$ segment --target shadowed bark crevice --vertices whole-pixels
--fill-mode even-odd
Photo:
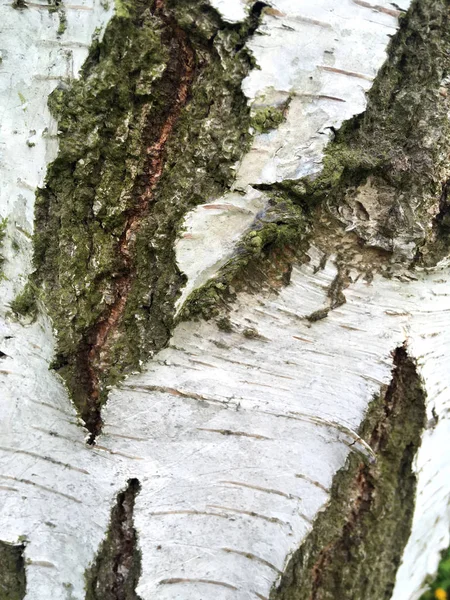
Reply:
[[[110,524],[106,538],[102,544],[93,565],[88,570],[86,574],[86,600],[141,600],[135,591],[141,571],[141,561],[137,537],[133,522],[133,515],[136,496],[140,490],[140,485],[138,479],[130,479],[126,489],[117,496],[117,502],[112,511]]]
[[[25,562],[23,557],[24,545],[13,545],[0,541],[0,600],[21,600],[25,597],[26,587]]]
[[[393,591],[396,573],[410,532],[415,502],[416,477],[412,467],[425,423],[425,395],[415,364],[403,346],[394,352],[394,367],[392,381],[383,395],[372,402],[361,430],[361,437],[367,441],[376,454],[376,462],[372,464],[361,463],[357,456],[350,456],[346,466],[335,477],[328,506],[315,521],[312,533],[291,560],[278,588],[273,590],[270,600],[359,600],[364,597],[373,600],[389,600]]]

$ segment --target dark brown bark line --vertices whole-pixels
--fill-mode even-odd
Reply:
[[[326,572],[333,569],[333,563],[337,554],[344,553],[350,556],[357,537],[357,531],[366,514],[370,514],[376,502],[376,477],[371,466],[366,464],[360,464],[355,479],[354,499],[348,519],[343,528],[341,538],[324,550],[313,568],[313,589],[309,600],[320,600],[323,596],[322,588],[327,577]],[[389,442],[389,420],[395,411],[403,393],[402,387],[409,384],[409,375],[418,377],[404,347],[400,347],[395,351],[394,360],[395,373],[391,383],[386,392],[383,405],[383,413],[372,433],[369,444],[376,454],[382,453]],[[404,378],[408,374],[406,382]]]
[[[101,319],[92,329],[87,336],[90,342],[79,358],[80,363],[84,364],[88,377],[88,398],[85,414],[82,415],[91,434],[90,443],[94,442],[101,429],[101,394],[102,354],[107,352],[110,336],[119,324],[124,313],[136,273],[133,263],[133,253],[134,243],[142,222],[148,212],[155,190],[163,172],[165,161],[165,149],[182,110],[188,101],[189,93],[194,76],[195,66],[195,56],[186,34],[177,24],[173,17],[166,14],[163,0],[156,0],[154,7],[154,14],[160,17],[166,28],[166,41],[171,47],[171,60],[167,69],[175,74],[173,102],[168,108],[166,115],[159,127],[155,137],[151,123],[147,123],[145,134],[148,136],[146,151],[147,158],[146,179],[143,191],[137,196],[135,206],[129,213],[118,247],[123,266],[123,274],[115,282],[115,300]]]
[[[47,310],[57,335],[57,352],[51,367],[60,374],[79,413],[94,437],[101,429],[100,409],[106,402],[110,388],[127,375],[140,370],[141,366],[168,343],[175,321],[175,305],[186,277],[178,268],[174,246],[188,212],[209,197],[218,197],[228,190],[235,176],[235,164],[250,144],[250,111],[240,86],[253,64],[243,45],[255,29],[264,3],[257,3],[243,26],[226,25],[206,0],[165,1],[155,4],[153,0],[131,0],[111,19],[101,40],[93,44],[79,78],[66,90],[55,90],[48,103],[58,121],[60,144],[57,158],[49,166],[44,187],[37,192],[34,246],[34,271],[24,293],[14,303],[19,315],[27,316],[38,297]]]
[[[112,510],[110,526],[107,535],[98,553],[95,563],[87,572],[86,600],[140,600],[135,591],[140,573],[140,558],[136,533],[133,523],[133,516],[136,497],[140,490],[140,485],[137,479],[130,479],[126,489],[118,495],[116,505]]]
[[[362,598],[373,600],[388,600],[392,594],[396,573],[410,532],[415,502],[416,478],[411,466],[419,445],[425,421],[425,396],[414,362],[409,358],[405,346],[395,350],[393,375],[391,383],[381,398],[374,402],[370,409],[361,434],[378,456],[375,464],[360,463],[356,456],[350,457],[348,466],[335,477],[329,505],[315,522],[313,531],[294,557],[284,575],[280,586],[272,595],[273,600],[358,600]]]

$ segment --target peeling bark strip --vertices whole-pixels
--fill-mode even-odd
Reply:
[[[16,546],[0,541],[0,600],[21,600],[25,597],[26,586],[25,565],[23,556],[24,546],[20,545]]]
[[[360,434],[367,439],[377,455],[377,462],[373,465],[359,463],[355,456],[351,456],[346,467],[335,478],[331,492],[331,503],[315,522],[313,532],[291,560],[278,588],[271,595],[271,600],[333,600],[337,598],[348,600],[358,600],[362,598],[389,599],[393,592],[396,573],[410,532],[415,501],[416,477],[412,470],[412,463],[417,451],[426,419],[425,396],[415,364],[409,357],[404,346],[395,351],[392,381],[383,396],[373,401]]]
[[[101,43],[95,43],[83,68],[81,79],[72,83],[70,89],[56,89],[48,103],[58,119],[60,143],[58,158],[49,166],[45,188],[38,191],[36,213],[35,272],[24,295],[14,302],[15,311],[29,310],[36,288],[41,296],[58,332],[58,353],[53,365],[65,379],[72,397],[94,439],[101,429],[100,410],[110,388],[126,373],[137,370],[141,364],[167,343],[173,323],[175,301],[185,281],[175,261],[174,242],[187,210],[208,198],[219,196],[232,182],[235,164],[249,144],[249,111],[240,86],[252,64],[243,44],[254,31],[264,4],[258,1],[244,26],[225,25],[207,2],[127,0],[108,25]]]
[[[133,522],[133,513],[136,496],[140,490],[140,485],[137,479],[129,479],[127,488],[118,495],[116,505],[112,511],[110,524],[107,536],[100,549],[95,562],[86,574],[86,600],[140,600],[135,590],[140,574],[141,568],[137,537]]]

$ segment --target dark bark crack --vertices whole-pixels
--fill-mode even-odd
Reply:
[[[99,550],[96,560],[86,573],[86,600],[140,600],[135,591],[139,579],[141,568],[141,562],[136,531],[133,522],[133,515],[136,497],[140,490],[140,485],[138,479],[130,479],[125,490],[118,495],[116,504],[112,511],[110,525],[106,537]]]
[[[275,600],[358,600],[363,597],[378,600],[388,600],[392,593],[396,574],[410,531],[415,501],[416,479],[412,466],[425,424],[425,394],[414,362],[408,355],[405,347],[399,347],[394,354],[394,365],[392,381],[382,396],[371,404],[360,435],[367,440],[377,457],[375,463],[362,463],[355,455],[349,458],[347,466],[334,478],[329,506],[316,520],[313,531],[292,559],[278,589],[273,591],[271,598]]]
[[[235,25],[224,23],[206,0],[124,0],[106,29],[102,41],[93,44],[79,80],[73,81],[68,89],[56,89],[48,103],[58,121],[60,145],[57,159],[49,166],[45,186],[37,192],[34,264],[36,269],[24,291],[11,305],[16,314],[31,314],[38,294],[52,318],[58,341],[57,353],[52,366],[64,378],[73,401],[89,431],[92,444],[102,428],[101,410],[110,389],[126,375],[138,371],[142,364],[167,344],[174,326],[175,304],[185,280],[176,263],[174,246],[187,212],[210,197],[219,197],[229,188],[235,176],[235,165],[250,143],[250,111],[240,85],[253,64],[244,42],[255,33],[264,4],[256,1],[246,21]]]
[[[165,148],[182,110],[188,101],[195,70],[195,54],[186,34],[165,10],[165,1],[156,0],[152,13],[161,19],[164,25],[163,40],[170,49],[170,58],[167,70],[170,79],[167,83],[172,89],[173,102],[168,107],[157,128],[152,120],[146,124],[144,131],[146,142],[146,157],[145,173],[142,189],[136,198],[135,206],[128,213],[124,229],[119,241],[118,248],[123,274],[113,282],[114,294],[114,301],[87,335],[88,344],[79,356],[80,364],[84,364],[88,375],[87,388],[88,397],[83,417],[87,427],[91,434],[90,443],[94,442],[101,429],[101,386],[100,375],[102,371],[101,356],[107,349],[110,335],[117,327],[123,316],[136,272],[133,257],[136,236],[153,200],[155,189],[161,177],[165,163]]]

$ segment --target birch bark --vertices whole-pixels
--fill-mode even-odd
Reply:
[[[448,179],[450,37],[448,1],[272,0],[266,3],[240,0],[121,2],[113,6],[93,0],[72,4],[19,1],[2,5],[0,82],[2,135],[0,209],[3,219],[0,342],[0,600],[265,599],[278,600],[367,599],[417,600],[449,539],[450,456],[449,383],[450,329]]]

